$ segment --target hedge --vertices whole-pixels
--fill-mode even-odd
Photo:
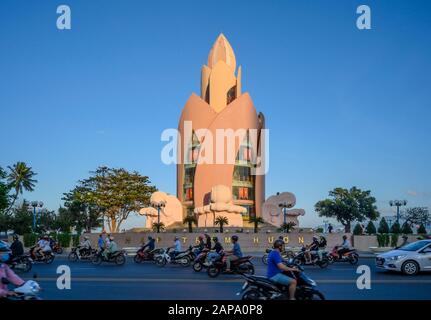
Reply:
[[[24,246],[28,248],[34,246],[36,243],[38,238],[38,234],[34,233],[25,233],[23,236]]]
[[[68,248],[70,245],[72,237],[71,236],[69,233],[59,233],[57,236],[57,240],[61,247]]]

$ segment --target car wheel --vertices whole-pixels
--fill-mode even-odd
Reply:
[[[407,275],[414,275],[418,274],[419,270],[419,266],[417,262],[411,260],[409,261],[404,262],[401,268],[402,272]]]

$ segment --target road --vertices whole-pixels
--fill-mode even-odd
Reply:
[[[152,299],[193,300],[240,299],[236,294],[240,289],[243,283],[241,276],[233,275],[221,275],[216,279],[209,278],[205,271],[198,273],[194,272],[191,267],[185,268],[175,265],[171,265],[161,268],[152,263],[135,264],[132,259],[128,259],[124,266],[117,266],[113,264],[103,264],[97,267],[88,262],[79,262],[71,263],[62,257],[57,257],[52,265],[34,264],[32,272],[20,275],[25,279],[30,279],[36,272],[38,281],[44,289],[40,296],[44,299]],[[358,265],[368,265],[371,269],[371,290],[358,290],[356,284],[356,266],[342,263],[332,265],[323,270],[317,267],[307,266],[304,271],[317,282],[319,288],[325,295],[327,299],[341,300],[348,299],[352,300],[363,299],[431,299],[431,273],[410,277],[395,273],[389,273],[375,269],[373,258],[361,258]],[[68,265],[71,269],[71,290],[59,290],[56,284],[58,276],[56,272],[59,265]],[[266,268],[260,260],[260,255],[255,255],[254,261],[257,275],[264,275]]]

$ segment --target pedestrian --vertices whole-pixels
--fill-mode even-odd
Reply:
[[[328,228],[328,233],[332,233],[333,229],[333,227],[331,223],[329,223]]]

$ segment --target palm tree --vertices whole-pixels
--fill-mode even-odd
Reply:
[[[219,225],[219,229],[220,233],[223,233],[223,226],[229,224],[228,218],[224,216],[218,216],[215,220],[214,224],[217,225]]]
[[[249,218],[249,222],[254,223],[254,233],[257,233],[258,231],[258,226],[259,224],[263,224],[264,222],[263,218],[261,217],[253,216]]]
[[[152,224],[152,229],[158,233],[160,233],[160,230],[165,230],[165,224],[162,222],[158,223],[156,222]]]
[[[280,226],[282,230],[286,233],[289,233],[293,228],[296,224],[295,223],[291,221],[292,222],[284,223]]]
[[[184,218],[183,223],[184,224],[188,224],[188,229],[189,233],[192,233],[193,231],[193,225],[194,223],[197,227],[198,221],[196,217],[197,216],[192,215],[188,215]]]
[[[7,211],[7,214],[11,210],[19,195],[23,193],[23,190],[32,192],[34,189],[35,184],[38,181],[32,178],[37,174],[31,170],[33,169],[27,166],[24,162],[16,162],[12,167],[8,166],[10,173],[8,174],[7,181],[10,187],[14,189],[15,193],[12,198],[13,199]]]

